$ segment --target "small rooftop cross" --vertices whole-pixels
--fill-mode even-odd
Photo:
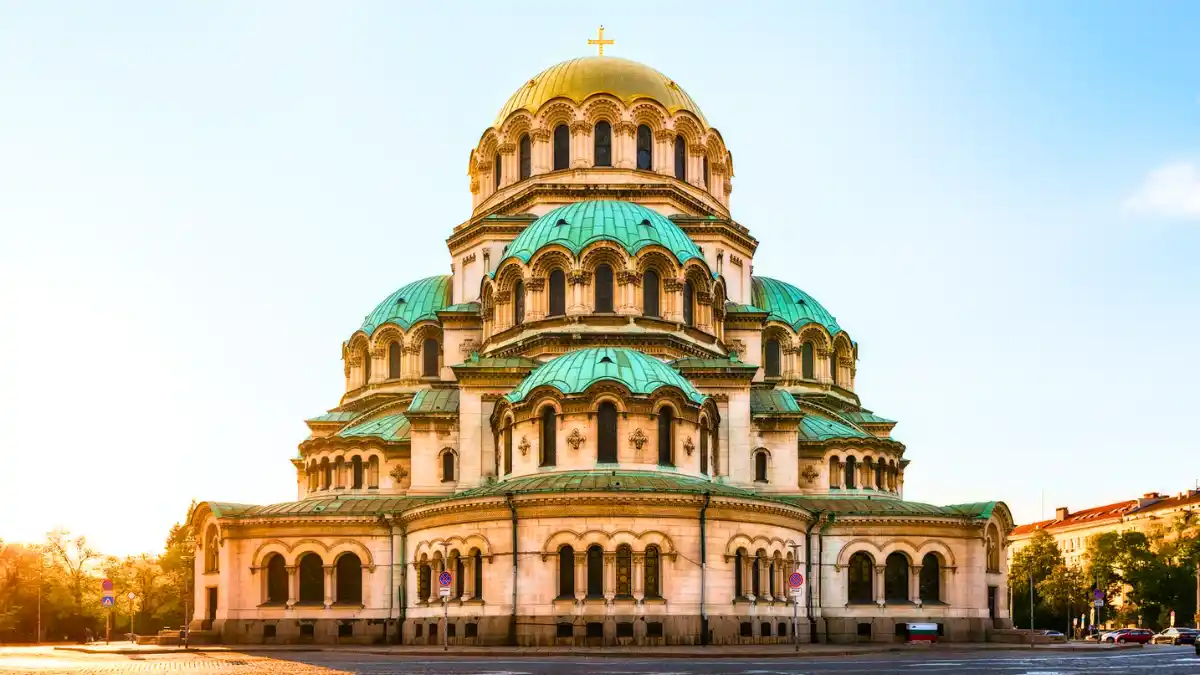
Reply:
[[[601,25],[598,30],[598,37],[595,39],[588,39],[588,45],[596,45],[598,48],[598,55],[603,57],[605,45],[610,45],[614,44],[614,40],[608,39],[609,40],[604,39],[604,27]]]

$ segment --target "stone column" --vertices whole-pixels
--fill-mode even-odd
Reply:
[[[324,607],[327,609],[331,607],[334,601],[334,565],[323,565],[324,581]]]
[[[575,595],[577,603],[582,603],[587,595],[586,552],[575,552]]]
[[[531,277],[525,282],[526,288],[528,294],[525,314],[526,321],[530,321],[539,320],[545,317],[546,312],[545,301],[545,293],[546,279],[539,277]]]
[[[886,565],[877,565],[875,568],[876,573],[875,588],[876,603],[882,606],[885,602],[885,575]]]
[[[290,608],[296,604],[298,600],[298,569],[296,565],[286,566],[288,582],[288,592],[287,607]]]
[[[616,556],[615,552],[611,552],[605,551],[603,558],[603,586],[604,596],[607,604],[612,604],[615,595],[616,583],[616,569],[615,560]]]
[[[429,565],[430,569],[429,579],[430,595],[426,602],[433,604],[439,602],[439,592],[440,586],[438,582],[438,577],[440,573],[444,568],[444,564],[440,557],[431,561]]]
[[[911,572],[911,578],[909,588],[909,600],[915,604],[920,604],[920,574],[922,569],[922,565],[919,564],[910,566]]]
[[[476,594],[475,585],[475,576],[474,572],[476,563],[475,556],[469,554],[464,560],[464,573],[465,577],[463,585],[464,590],[464,594],[461,599],[465,601],[474,598]]]
[[[633,596],[639,604],[645,599],[644,576],[644,553],[636,552],[632,554],[631,571],[632,576],[631,583],[631,588]]]

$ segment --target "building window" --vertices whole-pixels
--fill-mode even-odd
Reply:
[[[781,353],[780,344],[777,339],[772,338],[767,340],[764,345],[764,365],[766,377],[779,377],[781,369]]]
[[[772,634],[771,631],[772,626],[770,622],[761,622],[760,627],[760,637],[771,637]]]
[[[288,575],[285,562],[282,556],[276,553],[270,556],[267,566],[267,603],[278,604],[286,603],[288,599]]]
[[[514,326],[522,324],[524,320],[525,306],[525,289],[522,281],[517,281],[513,290],[513,322]]]
[[[694,326],[694,296],[693,287],[690,281],[685,281],[682,291],[683,318],[685,326]]]
[[[396,342],[391,342],[388,348],[388,375],[389,379],[399,379],[402,375],[402,350],[400,344]]]
[[[643,280],[643,315],[649,317],[660,317],[660,312],[659,305],[660,289],[659,276],[657,272],[653,270],[648,270],[644,273]]]
[[[371,381],[372,357],[369,351],[364,351],[362,356],[363,370],[363,386],[366,386]]]
[[[652,170],[652,133],[650,129],[647,125],[639,125],[637,128],[636,146],[637,150],[637,169],[644,170]]]
[[[802,377],[809,380],[814,379],[814,362],[813,345],[810,341],[802,344]]]
[[[830,488],[836,488],[840,486],[838,484],[840,459],[836,456],[832,456],[829,461],[829,484]]]
[[[493,179],[494,189],[498,189],[501,183],[501,155],[497,152],[494,156],[493,171]]]
[[[752,563],[751,577],[752,583],[752,593],[756,598],[761,597],[762,588],[761,587],[761,575],[763,555],[761,549],[756,555]]]
[[[873,580],[874,574],[874,562],[866,552],[857,552],[851,556],[848,568],[848,602],[852,604],[873,604],[874,600]]]
[[[739,548],[735,554],[734,577],[734,598],[740,598],[744,596],[743,572],[745,565],[745,559],[746,555],[744,549]]]
[[[206,531],[204,542],[205,552],[204,563],[204,569],[206,573],[215,572],[219,571],[218,529],[215,524],[210,524]]]
[[[322,489],[333,489],[333,466],[329,463],[328,459],[323,459],[321,463],[321,467],[323,474],[323,484]]]
[[[438,375],[439,367],[439,344],[437,340],[433,338],[426,338],[423,343],[423,375],[427,377],[434,377]]]
[[[428,563],[424,563],[418,566],[417,572],[418,598],[418,602],[424,602],[428,600],[432,592],[432,571],[431,567]]]
[[[474,599],[483,599],[483,566],[482,553],[477,549],[473,555]]]
[[[569,623],[561,622],[556,625],[556,638],[569,638],[573,637],[573,624]]]
[[[848,456],[845,463],[843,487],[847,489],[853,489],[857,488],[857,482],[856,478],[857,468],[857,462],[856,458],[852,456]]]
[[[549,276],[549,299],[548,316],[560,316],[565,315],[565,273],[560,269],[554,269]]]
[[[569,168],[570,154],[570,134],[568,124],[560,124],[555,127],[553,134],[553,166],[554,170],[560,170]]]
[[[885,466],[885,462],[882,459],[874,464],[874,471],[875,489],[882,490],[885,488],[884,472]]]
[[[562,547],[559,551],[559,593],[558,598],[563,599],[574,599],[575,595],[574,566],[574,559],[575,555],[572,547],[568,545]]]
[[[586,563],[587,585],[587,597],[592,598],[598,598],[603,597],[603,549],[598,545],[592,545],[587,550]]]
[[[909,563],[907,558],[904,554],[896,552],[889,555],[885,563],[885,601],[891,603],[904,603],[909,601]]]
[[[839,371],[840,353],[835,350],[831,355],[831,377],[834,384],[840,384],[840,380],[841,380]]]
[[[658,428],[658,464],[661,466],[673,466],[673,430],[672,426],[673,418],[673,412],[671,408],[665,406],[659,409]]]
[[[556,440],[557,436],[556,421],[556,413],[554,408],[548,405],[541,410],[541,456],[540,466],[549,467],[556,465]]]
[[[594,166],[601,167],[608,167],[612,165],[611,156],[611,127],[609,123],[605,121],[600,121],[595,125],[593,138],[594,142]]]
[[[595,269],[594,280],[594,311],[598,313],[611,313],[614,311],[613,306],[613,273],[611,267],[607,265],[600,265]]]
[[[768,482],[767,473],[767,453],[764,451],[755,452],[755,481],[758,482],[764,483]]]
[[[505,474],[511,474],[513,469],[513,444],[512,421],[509,419],[503,433],[504,437],[504,470]]]
[[[644,593],[646,598],[658,598],[662,597],[660,582],[661,580],[661,559],[660,552],[657,546],[647,546],[644,555]]]
[[[923,556],[919,582],[919,597],[923,603],[936,603],[941,602],[940,591],[940,560],[936,554],[930,553]]]
[[[705,187],[711,187],[711,175],[709,167],[709,160],[706,154],[702,160],[703,167],[703,171],[704,183]]]
[[[702,422],[700,434],[700,472],[706,476],[709,472],[709,456],[708,458],[709,434],[708,422],[706,418]]]
[[[531,141],[528,134],[524,134],[520,137],[519,144],[519,175],[522,180],[529,178],[531,174]]]
[[[618,546],[616,554],[616,597],[621,598],[629,598],[632,594],[631,590],[632,578],[632,551],[629,545],[622,545]]]
[[[441,459],[442,467],[442,482],[452,482],[456,480],[455,475],[455,455],[453,451],[447,449],[443,451]]]
[[[361,457],[356,456],[351,459],[352,475],[352,489],[362,489],[363,485],[363,465]]]
[[[462,557],[456,550],[452,555],[454,562],[454,598],[462,598],[464,595],[465,577],[464,573],[465,567]]]
[[[336,565],[336,589],[337,593],[336,602],[343,603],[362,604],[362,564],[358,556],[353,553],[345,553],[338,558]]]
[[[617,449],[617,410],[613,403],[604,400],[598,407],[598,446],[597,463],[614,463],[618,462]]]
[[[277,626],[273,624],[267,624],[263,626],[263,638],[266,639],[275,638],[277,634]]]
[[[993,523],[988,525],[986,537],[986,562],[987,572],[1000,573],[1000,542],[999,531],[995,524]]]
[[[674,151],[675,177],[680,180],[687,181],[686,154],[686,143],[682,136],[676,135],[674,142]]]
[[[324,604],[324,574],[322,561],[319,556],[313,553],[306,553],[300,558],[299,569],[299,603]]]

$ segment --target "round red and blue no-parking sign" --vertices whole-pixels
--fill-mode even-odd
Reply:
[[[800,588],[802,585],[804,580],[803,575],[798,572],[790,574],[789,583],[792,588]]]
[[[438,579],[441,586],[450,586],[452,581],[452,577],[451,573],[447,571],[442,571],[439,575]]]

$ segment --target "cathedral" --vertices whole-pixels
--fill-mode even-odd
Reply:
[[[334,407],[305,421],[310,431],[292,459],[297,500],[265,505],[202,501],[189,518],[196,532],[194,639],[232,643],[398,643],[412,645],[666,645],[888,642],[905,640],[908,623],[935,624],[944,641],[980,641],[1009,626],[1006,547],[1014,521],[1005,503],[994,501],[939,506],[905,500],[906,447],[892,435],[897,422],[865,407],[855,387],[859,346],[845,324],[797,285],[804,268],[755,272],[758,239],[731,215],[734,159],[721,134],[680,84],[647,65],[603,54],[553,64],[518,87],[469,153],[470,217],[448,230],[449,273],[403,283],[347,331],[340,352],[346,387]]]

